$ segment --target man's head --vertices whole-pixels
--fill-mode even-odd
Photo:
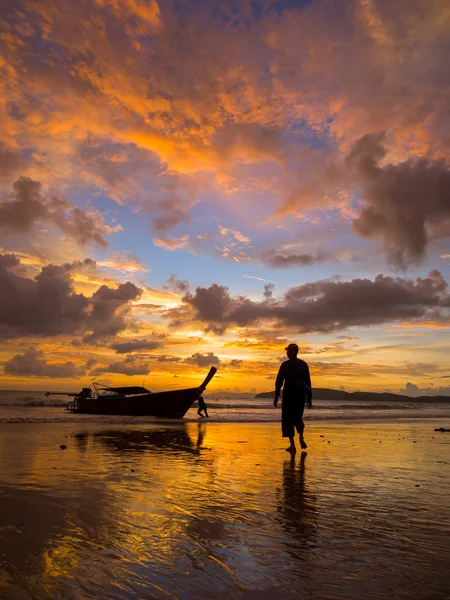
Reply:
[[[299,348],[297,344],[293,343],[290,343],[285,349],[287,353],[288,358],[296,358],[298,354],[299,350]]]

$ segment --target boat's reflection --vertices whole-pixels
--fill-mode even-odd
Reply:
[[[155,428],[141,430],[135,429],[108,429],[97,431],[78,433],[74,437],[78,449],[84,451],[91,441],[95,447],[100,444],[107,451],[125,453],[138,453],[147,452],[154,453],[189,454],[198,455],[203,445],[206,429],[206,424],[199,423],[196,432],[191,426],[188,431],[186,423],[174,426],[163,426]]]

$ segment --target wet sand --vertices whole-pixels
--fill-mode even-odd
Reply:
[[[168,598],[285,599],[298,597],[319,599],[404,598],[420,600],[450,598],[450,434],[433,431],[449,423],[416,420],[378,423],[311,423],[307,428],[308,450],[291,460],[277,423],[188,423],[158,427],[154,425],[123,426],[90,423],[56,424],[1,424],[0,433],[0,599],[131,599]]]

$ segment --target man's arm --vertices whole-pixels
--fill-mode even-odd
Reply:
[[[312,408],[312,387],[310,373],[307,363],[305,363],[306,368],[305,371],[305,377],[304,381],[308,387],[307,394],[307,399],[306,401],[308,408]]]
[[[275,386],[274,402],[274,406],[277,407],[278,401],[285,377],[284,371],[284,367],[285,363],[281,363],[276,379]]]

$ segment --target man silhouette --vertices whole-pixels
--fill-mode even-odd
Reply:
[[[306,362],[297,357],[299,348],[297,344],[291,343],[285,349],[287,353],[288,360],[282,363],[277,376],[275,385],[274,406],[277,407],[282,386],[283,388],[282,411],[282,437],[288,437],[290,441],[290,446],[285,450],[293,455],[296,451],[294,438],[296,429],[299,435],[300,445],[302,449],[306,449],[307,445],[304,439],[304,427],[303,416],[305,401],[310,409],[312,406],[312,389],[309,368]]]

